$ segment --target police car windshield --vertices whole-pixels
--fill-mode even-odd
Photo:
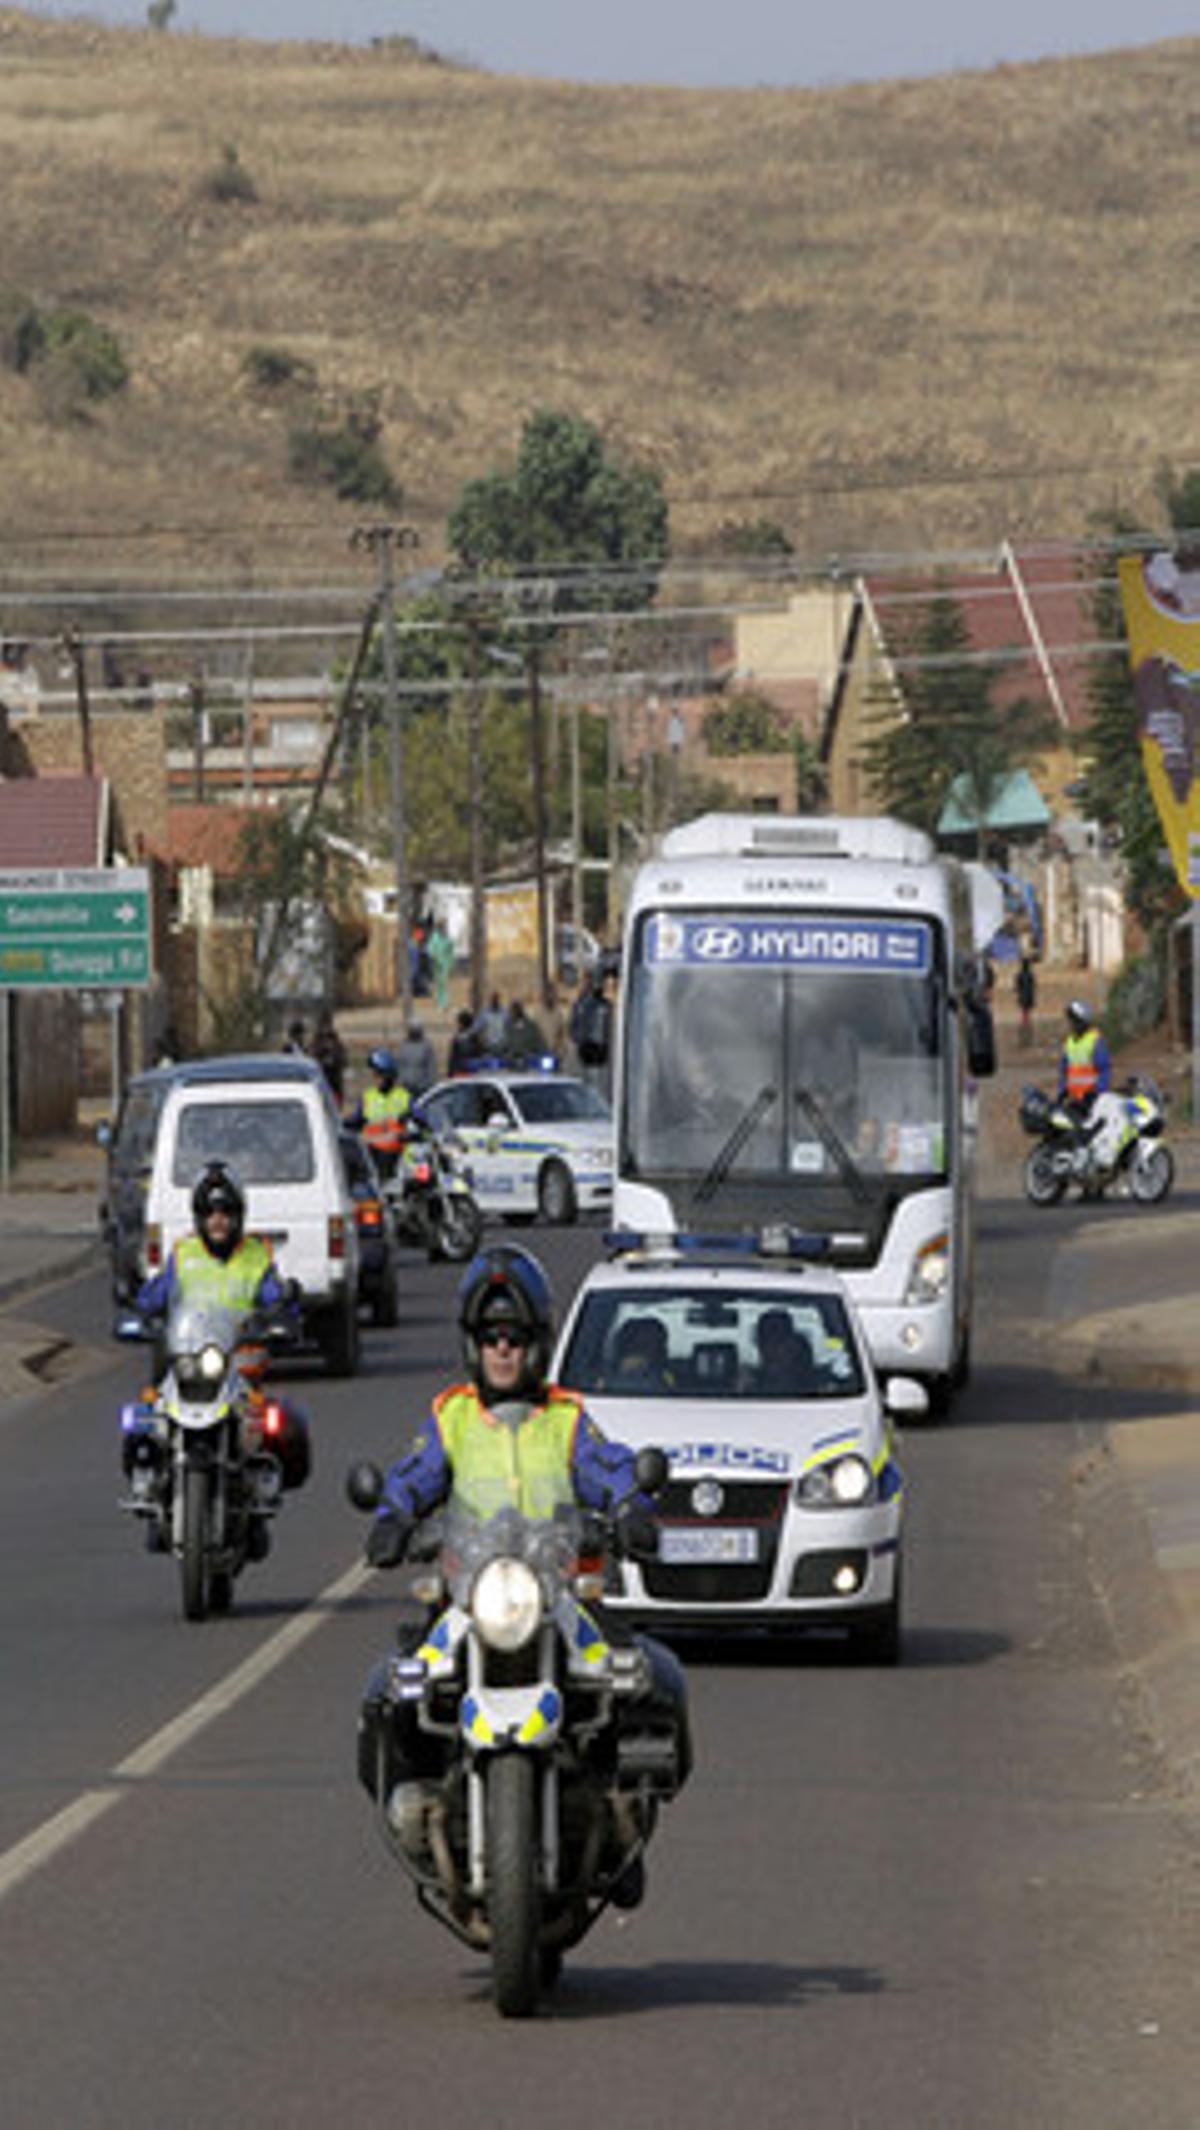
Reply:
[[[586,1121],[605,1123],[611,1121],[611,1112],[601,1096],[591,1087],[578,1081],[545,1079],[510,1090],[524,1121],[534,1124]]]
[[[698,1291],[660,1283],[639,1273],[628,1287],[595,1289],[585,1297],[558,1373],[563,1384],[588,1396],[705,1400],[736,1397],[790,1401],[860,1396],[864,1389],[864,1371],[854,1331],[840,1295],[738,1285],[737,1279]]]

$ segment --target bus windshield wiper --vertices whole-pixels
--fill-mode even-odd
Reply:
[[[871,1190],[840,1136],[813,1095],[807,1089],[796,1088],[794,1098],[820,1139],[852,1196],[860,1203],[868,1203],[872,1196]]]
[[[768,1084],[763,1086],[720,1149],[694,1191],[693,1205],[705,1204],[715,1196],[743,1148],[768,1110],[777,1099],[778,1089]]]

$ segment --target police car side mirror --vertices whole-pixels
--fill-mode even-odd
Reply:
[[[929,1398],[924,1386],[913,1377],[888,1377],[883,1386],[883,1401],[886,1411],[893,1417],[923,1418],[929,1413]]]

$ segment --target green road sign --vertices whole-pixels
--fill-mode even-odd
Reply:
[[[0,870],[0,988],[76,989],[144,987],[150,980],[149,876],[145,868],[46,869]]]

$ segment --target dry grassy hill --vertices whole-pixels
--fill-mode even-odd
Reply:
[[[439,554],[446,510],[463,479],[510,455],[527,412],[542,403],[586,414],[619,451],[653,462],[666,483],[677,541],[701,548],[723,518],[770,516],[808,553],[983,542],[1007,532],[1065,537],[1114,500],[1149,512],[1159,463],[1200,463],[1194,368],[1200,306],[1194,207],[1200,170],[1200,38],[1129,52],[928,80],[817,91],[701,92],[538,84],[433,63],[404,48],[268,45],[62,23],[0,9],[0,128],[6,180],[0,283],[46,306],[78,305],[116,331],[132,370],[128,388],[81,420],[50,401],[33,373],[0,368],[0,571],[70,555],[78,566],[130,556],[144,569],[200,559],[339,557],[357,510],[288,476],[288,435],[297,423],[377,397],[383,445],[429,555]],[[308,365],[309,385],[254,383],[246,359],[265,347]],[[252,183],[254,199],[214,200],[207,189],[228,148]],[[106,541],[43,544],[45,535],[84,531]]]

